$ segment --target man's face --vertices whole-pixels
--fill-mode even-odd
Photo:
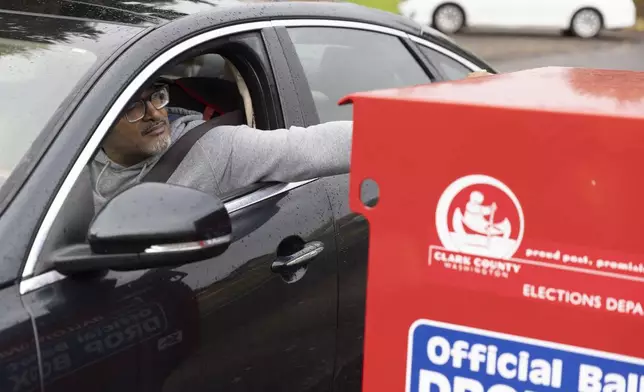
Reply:
[[[125,109],[119,121],[110,131],[103,144],[103,149],[110,159],[120,164],[128,166],[138,163],[149,157],[165,151],[170,144],[170,129],[167,112],[165,108],[169,100],[167,86],[155,86],[144,91],[136,102],[131,102]]]

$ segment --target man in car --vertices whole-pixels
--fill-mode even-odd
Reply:
[[[190,187],[212,194],[218,195],[262,181],[294,182],[314,178],[349,173],[352,138],[352,121],[334,121],[308,127],[293,127],[269,131],[258,130],[245,125],[237,126],[220,126],[206,133],[192,148],[169,178],[168,183]],[[120,191],[139,182],[174,142],[188,131],[203,123],[202,113],[179,108],[167,108],[169,97],[167,85],[161,84],[147,89],[141,94],[140,99],[127,107],[120,119],[109,132],[91,165],[91,171],[96,211],[110,198]],[[468,77],[479,77],[489,75],[485,70],[471,73]],[[179,117],[171,123],[168,118],[169,114]]]
[[[319,177],[348,173],[352,138],[352,121],[337,121],[306,127],[293,127],[269,131],[258,130],[245,125],[235,126],[219,126],[203,135],[191,149],[166,182],[200,190],[211,194],[218,195],[262,181],[294,182]],[[91,164],[91,171],[96,211],[118,192],[140,181],[174,142],[187,132],[204,122],[201,113],[178,108],[167,107],[169,97],[167,85],[157,84],[147,89],[140,95],[140,99],[127,107],[118,121],[109,132]],[[176,120],[169,122],[168,114],[179,115]]]

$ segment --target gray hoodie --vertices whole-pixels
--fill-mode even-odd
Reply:
[[[192,148],[167,182],[173,184],[186,186],[215,195],[219,195],[261,181],[294,182],[319,177],[348,173],[352,138],[352,121],[337,121],[312,126],[264,131],[245,126],[220,126],[206,133]],[[96,212],[100,209],[106,201],[120,191],[138,182],[158,160],[162,153],[133,166],[125,167],[111,161],[101,148],[97,153],[90,167]],[[201,113],[178,108],[168,108],[168,113],[182,116],[171,123],[171,138],[174,143],[187,131],[204,122]]]

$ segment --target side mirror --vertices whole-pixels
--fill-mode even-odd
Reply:
[[[73,245],[55,252],[51,261],[55,270],[65,274],[111,269],[120,271],[177,266],[218,256],[228,248],[232,237],[232,229],[231,220],[223,202],[216,197],[190,188],[162,183],[142,183],[124,191],[108,201],[92,222],[88,234],[88,244]]]

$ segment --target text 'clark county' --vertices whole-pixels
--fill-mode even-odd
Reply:
[[[518,273],[521,268],[520,264],[514,262],[480,257],[457,254],[449,252],[437,251],[433,251],[433,260],[444,263],[452,263],[467,266],[471,266],[493,271],[510,272]]]

